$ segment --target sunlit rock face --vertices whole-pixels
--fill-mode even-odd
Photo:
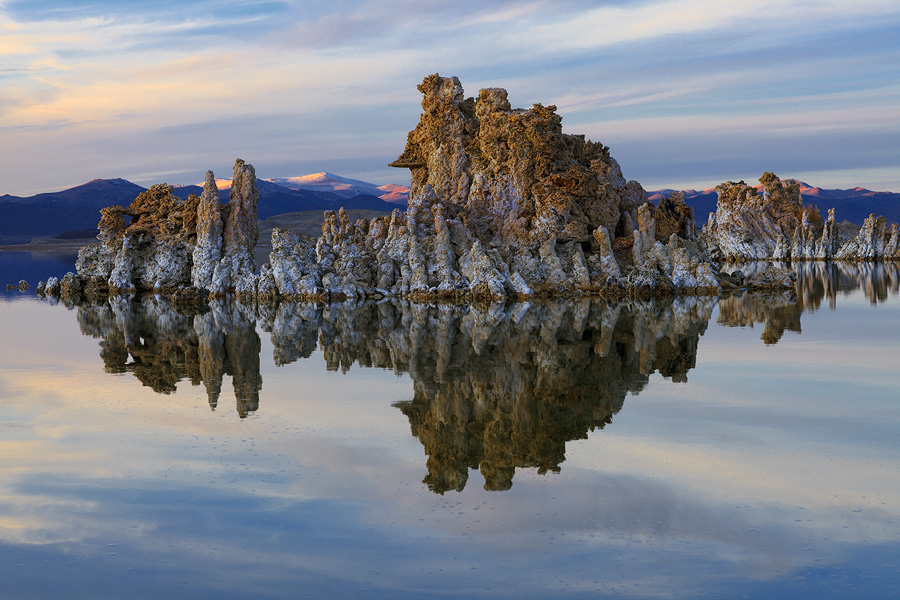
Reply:
[[[173,187],[165,184],[155,185],[139,195],[129,207],[111,206],[101,210],[100,243],[81,248],[76,264],[78,276],[85,284],[85,293],[132,293],[151,290],[167,292],[190,287],[219,295],[232,291],[256,293],[253,249],[257,240],[256,205],[259,199],[254,168],[238,158],[235,164],[230,203],[220,206],[214,175],[208,171],[201,198],[191,194],[186,201],[173,196]]]
[[[900,235],[898,235],[898,226],[895,222],[889,226],[885,218],[872,214],[864,222],[856,237],[850,239],[842,245],[835,255],[836,259],[847,260],[867,261],[883,259],[900,259]]]
[[[793,180],[781,180],[772,173],[765,173],[759,180],[763,187],[763,194],[759,195],[756,188],[741,182],[727,182],[717,186],[718,199],[716,212],[711,214],[700,236],[714,258],[729,260],[847,260],[860,261],[900,259],[900,240],[896,223],[890,228],[884,218],[871,215],[855,237],[847,236],[835,219],[834,209],[829,209],[826,220],[822,218],[817,208],[803,205],[799,183]]]
[[[561,116],[555,114],[555,106],[534,105],[532,109],[512,109],[505,90],[497,88],[482,89],[476,98],[466,98],[457,77],[445,78],[435,74],[425,78],[418,88],[423,95],[423,114],[417,127],[409,134],[406,149],[393,165],[410,168],[412,175],[410,197],[420,196],[428,185],[444,203],[466,208],[466,227],[480,240],[490,235],[515,246],[536,248],[548,240],[591,242],[593,231],[601,225],[613,233],[627,219],[620,213],[628,211],[631,223],[636,222],[635,208],[646,201],[646,195],[636,181],[627,187],[619,166],[602,144],[588,141],[582,136],[562,134]]]
[[[210,302],[209,310],[202,313],[188,314],[177,312],[168,301],[146,296],[140,301],[134,301],[124,295],[98,305],[78,307],[78,318],[82,333],[102,340],[100,354],[108,373],[131,372],[145,385],[162,394],[175,393],[178,380],[187,379],[195,385],[203,384],[207,391],[210,406],[214,408],[218,405],[224,375],[232,375],[238,414],[242,417],[258,409],[262,380],[259,367],[260,339],[255,328],[255,320],[247,315],[237,303]]]
[[[353,224],[342,213],[328,215],[315,247],[285,232],[274,233],[270,265],[260,273],[260,289],[275,297],[301,299],[349,299],[391,297],[425,300],[441,298],[469,301],[598,295],[620,297],[639,290],[643,295],[718,293],[718,285],[696,242],[689,208],[675,200],[658,210],[664,237],[631,250],[641,222],[641,206],[646,212],[643,229],[653,229],[654,210],[639,183],[625,180],[608,148],[578,135],[564,134],[554,106],[535,105],[529,109],[512,109],[504,89],[482,89],[477,98],[466,98],[458,78],[428,75],[421,85],[423,113],[416,128],[409,133],[405,150],[392,165],[412,170],[411,195],[407,211]]]

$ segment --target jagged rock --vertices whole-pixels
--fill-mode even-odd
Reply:
[[[714,258],[730,260],[888,260],[900,258],[900,241],[887,226],[886,219],[871,214],[854,238],[845,224],[836,225],[834,209],[829,209],[827,220],[823,220],[816,207],[804,206],[797,182],[792,180],[783,181],[771,173],[764,173],[760,180],[764,188],[764,195],[758,196],[756,189],[742,182],[727,182],[717,186],[718,200],[716,213],[712,213],[700,236]]]
[[[392,165],[411,169],[411,195],[407,211],[351,224],[344,214],[326,213],[322,235],[315,243],[303,246],[281,233],[274,233],[268,273],[281,296],[305,299],[325,295],[331,300],[389,296],[416,299],[488,300],[609,293],[618,294],[629,285],[615,256],[615,236],[644,236],[639,227],[653,229],[653,206],[647,204],[645,192],[637,182],[626,182],[608,148],[579,136],[563,134],[555,107],[536,104],[530,109],[511,109],[505,89],[482,89],[477,98],[465,98],[458,79],[431,75],[418,88],[423,94],[423,114],[417,127],[410,132],[404,152]],[[658,211],[671,234],[689,236],[693,250],[678,241],[671,248],[644,237],[632,254],[647,271],[636,285],[651,285],[659,293],[717,293],[712,267],[699,260],[690,210],[677,196]],[[270,295],[272,286],[267,280],[263,289]]]
[[[718,199],[716,213],[711,213],[707,225],[703,228],[702,237],[714,257],[726,259],[757,260],[786,257],[775,255],[791,254],[785,251],[785,239],[791,238],[800,225],[804,208],[798,183],[792,180],[781,181],[773,173],[764,173],[760,180],[765,190],[761,197],[755,188],[742,182],[727,182],[717,186]]]
[[[238,158],[233,169],[233,179],[230,195],[229,210],[224,223],[222,257],[213,274],[213,289],[218,290],[234,290],[241,295],[255,295],[255,260],[253,251],[258,239],[257,216],[257,205],[259,198],[254,167]]]
[[[872,213],[864,222],[856,237],[843,244],[834,257],[843,260],[863,260],[896,259],[900,258],[900,243],[898,243],[898,228],[897,223],[888,228],[887,220]]]
[[[777,267],[770,267],[749,277],[744,280],[744,284],[748,291],[766,291],[793,290],[797,277],[793,270]]]
[[[412,174],[411,197],[419,194],[429,184],[444,203],[464,206],[468,209],[467,226],[478,234],[488,227],[500,236],[539,245],[548,239],[587,241],[598,225],[614,230],[620,218],[620,189],[626,185],[618,165],[602,144],[585,141],[584,136],[564,135],[554,106],[535,105],[531,110],[511,109],[505,90],[497,88],[482,89],[477,99],[465,99],[462,87],[455,77],[443,78],[436,74],[427,77],[418,88],[423,94],[423,115],[418,126],[409,135],[405,152],[391,165],[411,168]]]
[[[683,192],[672,192],[669,198],[663,198],[653,210],[657,239],[662,242],[666,242],[673,234],[686,239],[693,239],[696,235],[696,231],[693,208],[688,206],[685,201]]]
[[[676,290],[701,294],[718,294],[720,287],[711,265],[700,261],[690,253],[684,245],[682,239],[674,232],[669,235],[668,244],[664,245],[657,239],[656,222],[652,215],[653,207],[647,202],[638,209],[638,229],[633,234],[633,265],[629,280],[630,285],[636,288],[640,296],[656,296],[672,293]],[[676,226],[681,230],[694,231],[691,227],[682,223]],[[677,203],[671,203],[669,207],[679,210]],[[683,215],[688,217],[693,212],[688,210]],[[671,228],[671,219],[667,229]]]
[[[196,230],[196,242],[192,252],[192,263],[191,278],[193,286],[220,294],[226,290],[221,287],[222,282],[214,282],[214,273],[222,257],[223,227],[222,211],[219,199],[219,193],[213,172],[207,170],[203,190],[197,207]]]
[[[51,276],[43,286],[43,293],[48,296],[54,297],[58,297],[60,293],[60,283],[58,278]],[[39,284],[39,290],[42,286]]]
[[[75,266],[87,290],[108,292],[114,294],[154,291],[173,293],[191,286],[214,296],[236,291],[256,296],[256,280],[253,250],[257,240],[256,205],[259,199],[254,168],[238,158],[234,167],[234,177],[229,205],[220,205],[214,175],[208,171],[202,196],[191,195],[185,200],[174,197],[172,185],[159,184],[140,194],[128,208],[117,206],[104,208],[101,212],[99,244],[82,247]]]
[[[59,296],[64,300],[76,301],[81,299],[83,292],[83,282],[74,272],[68,272],[59,283]]]

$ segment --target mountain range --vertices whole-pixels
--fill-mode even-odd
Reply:
[[[24,197],[0,195],[0,234],[6,243],[24,243],[37,236],[57,236],[66,232],[83,232],[87,235],[96,228],[101,208],[112,205],[128,206],[145,188],[123,179],[98,179],[63,191]],[[394,184],[380,186],[323,172],[290,178],[262,179],[257,181],[260,196],[258,215],[261,221],[280,214],[314,210],[359,209],[391,212],[394,208],[405,209],[408,198],[408,187]],[[801,193],[806,204],[816,205],[824,216],[828,208],[835,208],[838,221],[847,220],[858,225],[871,213],[883,215],[891,222],[900,222],[900,193],[871,191],[860,187],[849,189],[824,189],[801,183]],[[685,190],[685,200],[694,210],[698,227],[706,223],[709,213],[715,211],[717,198],[715,188],[703,190]],[[201,185],[184,185],[174,187],[174,194],[181,198],[202,192]],[[231,180],[217,180],[221,201],[228,202]],[[655,203],[671,194],[671,189],[648,191],[648,198]]]
[[[93,230],[98,225],[100,209],[112,205],[128,206],[145,188],[123,179],[97,179],[70,189],[26,197],[7,195],[0,196],[0,233],[9,243],[26,242],[36,236],[54,236],[71,231]],[[389,211],[398,208],[404,211],[408,195],[408,187],[392,184],[380,186],[327,173],[317,173],[312,175],[276,180],[257,179],[259,193],[258,218],[265,219],[283,213],[313,210],[359,209]],[[189,194],[202,194],[202,185],[174,186],[173,194],[185,200]],[[217,180],[221,202],[228,202],[231,180]]]

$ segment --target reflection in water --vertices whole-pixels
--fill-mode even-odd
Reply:
[[[716,301],[712,298],[681,298],[665,303],[608,304],[599,300],[565,304],[525,303],[511,305],[457,306],[390,303],[351,305],[280,304],[252,317],[237,303],[213,302],[204,314],[182,314],[163,298],[149,297],[137,303],[122,299],[108,304],[78,308],[82,333],[103,338],[100,351],[108,373],[132,372],[144,384],[161,393],[172,393],[181,378],[206,387],[212,407],[216,407],[224,373],[233,377],[239,415],[244,416],[257,409],[262,381],[259,370],[260,341],[255,328],[255,318],[272,337],[276,364],[285,365],[321,349],[328,369],[347,371],[354,363],[410,374],[414,388],[413,400],[396,405],[410,420],[412,432],[423,444],[428,457],[427,485],[437,493],[465,488],[469,469],[480,468],[489,490],[509,490],[516,467],[534,467],[540,472],[559,471],[567,441],[585,438],[590,430],[604,427],[622,406],[626,393],[641,391],[653,371],[682,382],[695,363],[699,335],[705,330]]]
[[[879,263],[810,262],[792,266],[798,275],[797,286],[798,302],[804,310],[814,310],[819,308],[823,299],[827,299],[830,308],[835,309],[837,297],[858,289],[862,290],[866,299],[873,304],[886,301],[890,295],[897,295],[900,291],[900,266],[897,262]]]
[[[786,331],[801,333],[801,313],[818,310],[825,300],[832,311],[836,308],[838,296],[848,294],[852,291],[861,289],[867,300],[873,304],[886,301],[889,296],[900,294],[900,265],[893,263],[804,262],[792,263],[791,267],[797,275],[795,289],[783,293],[739,294],[720,299],[718,323],[728,326],[752,326],[759,322],[765,324],[761,339],[767,344],[776,344]],[[771,267],[771,263],[758,262],[743,264],[728,270],[740,269],[748,276]]]
[[[187,377],[194,385],[205,384],[211,408],[217,407],[224,374],[232,375],[239,416],[243,417],[258,408],[262,379],[260,373],[260,339],[255,328],[255,321],[243,313],[236,303],[210,302],[210,310],[201,314],[181,314],[166,300],[148,296],[139,301],[132,301],[124,297],[112,299],[106,304],[78,307],[78,318],[82,334],[102,338],[100,354],[108,373],[131,372],[145,385],[162,394],[175,393],[177,382]]]
[[[528,466],[542,472],[559,471],[567,441],[586,438],[589,431],[604,427],[621,408],[627,392],[640,392],[654,370],[677,381],[685,381],[687,371],[695,365],[698,338],[706,326],[715,302],[705,298],[667,305],[610,305],[586,302],[570,306],[527,307],[518,318],[495,315],[442,315],[434,345],[424,352],[417,371],[414,399],[397,405],[410,420],[412,432],[426,448],[428,473],[424,481],[436,493],[465,488],[469,469],[480,468],[487,490],[509,490],[515,469]],[[467,335],[484,326],[484,317],[489,319],[487,336]]]
[[[800,318],[802,310],[793,292],[786,292],[782,294],[736,294],[719,300],[719,313],[717,322],[724,325],[736,327],[751,327],[758,323],[764,323],[764,330],[761,338],[765,344],[773,344],[778,342],[786,331],[801,332]]]
[[[250,308],[233,302],[215,301],[201,314],[184,314],[161,297],[148,297],[136,302],[121,298],[99,306],[81,306],[77,312],[82,332],[102,339],[100,352],[108,373],[130,372],[158,393],[172,393],[181,378],[206,387],[211,407],[217,406],[224,375],[232,375],[240,417],[258,409],[261,385],[258,326],[271,335],[276,365],[286,365],[321,349],[328,370],[346,372],[354,364],[408,373],[413,383],[413,399],[395,404],[409,420],[412,433],[421,442],[428,457],[426,483],[435,493],[465,489],[470,469],[481,469],[487,490],[509,490],[516,468],[535,468],[539,472],[558,471],[565,458],[565,443],[604,427],[621,408],[626,394],[641,391],[654,371],[679,383],[695,365],[699,337],[705,330],[718,299],[681,297],[667,302],[608,303],[598,300],[563,303],[530,303],[463,306],[398,303],[320,305],[295,303]],[[743,294],[720,299],[718,322],[732,327],[765,323],[764,343],[775,344],[787,330],[798,332],[803,311],[817,309],[825,298],[833,308],[838,295],[860,287],[873,303],[898,293],[900,274],[896,265],[800,263],[795,291],[777,295]],[[744,265],[748,275],[766,265]]]
[[[436,493],[465,488],[469,469],[481,468],[487,490],[509,490],[516,467],[533,467],[542,473],[559,470],[567,441],[586,438],[589,431],[604,427],[622,406],[626,393],[641,390],[654,370],[676,381],[685,381],[687,371],[694,366],[698,339],[712,314],[714,298],[680,298],[673,303],[611,304],[596,301],[565,304],[522,303],[509,306],[433,306],[387,303],[363,305],[344,312],[335,306],[319,310],[303,305],[281,305],[265,328],[273,333],[277,361],[282,363],[307,355],[315,348],[316,332],[329,369],[347,370],[353,363],[410,373],[414,386],[413,400],[396,404],[409,419],[413,435],[421,441],[428,456],[426,483]]]

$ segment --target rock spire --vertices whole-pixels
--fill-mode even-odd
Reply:
[[[79,279],[84,283],[86,292],[133,293],[143,291],[172,292],[186,288],[215,296],[238,290],[255,289],[255,264],[253,250],[257,240],[256,205],[259,198],[254,168],[239,158],[235,164],[230,203],[220,204],[214,174],[208,171],[201,197],[192,194],[184,201],[173,195],[174,187],[166,184],[155,185],[138,196],[129,207],[111,206],[101,210],[99,243],[81,248],[76,264]]]

